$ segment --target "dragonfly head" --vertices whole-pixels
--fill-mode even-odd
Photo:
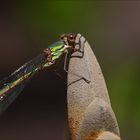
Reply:
[[[64,43],[66,45],[70,47],[68,48],[74,49],[72,50],[77,51],[77,48],[75,47],[77,44],[75,41],[77,36],[78,35],[74,33],[71,33],[67,34],[62,34],[60,37],[60,38]]]

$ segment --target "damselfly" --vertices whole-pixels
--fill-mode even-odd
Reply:
[[[59,60],[63,54],[64,55],[65,55],[64,65],[64,69],[67,73],[68,72],[66,68],[67,59],[67,55],[71,52],[72,53],[77,51],[81,53],[81,58],[84,54],[84,44],[86,40],[85,39],[82,43],[81,38],[83,37],[79,34],[70,33],[68,34],[61,35],[60,39],[61,40],[51,45],[43,51],[44,52],[30,61],[26,63],[14,72],[8,77],[1,81],[0,82],[0,113],[7,108],[10,104],[17,96],[23,89],[34,75],[40,71],[49,67],[55,64],[57,60]],[[73,74],[75,75],[82,78],[83,79],[87,82],[90,82],[85,78],[84,77],[77,75],[79,74]]]

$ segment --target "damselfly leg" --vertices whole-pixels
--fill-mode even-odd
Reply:
[[[72,44],[73,46],[74,53],[75,52],[79,52],[83,55],[79,56],[76,56],[82,58],[84,57],[84,47],[86,40],[84,39],[83,41],[82,36],[78,37],[78,39],[75,39],[77,38],[73,36],[73,34],[68,35],[71,36],[67,38],[67,41]],[[64,71],[68,73],[76,76],[80,78],[81,79],[82,79],[88,83],[90,83],[90,81],[86,78],[80,75],[74,73],[67,70],[67,61],[69,52],[67,48],[65,51],[64,66]],[[73,44],[70,42],[75,41],[74,44]]]
[[[82,55],[74,56],[76,57],[83,58],[84,54],[84,47],[86,40],[80,34],[76,34],[70,33],[71,34],[66,34],[62,36],[61,35],[61,40],[58,41],[49,46],[39,55],[33,59],[26,63],[9,76],[0,82],[0,114],[8,107],[21,92],[27,84],[34,76],[36,74],[40,71],[41,71],[50,67],[56,64],[58,60],[61,60],[61,58],[64,54],[65,55],[64,62],[64,68],[65,72],[69,73],[76,76],[80,78],[80,80],[82,79],[88,83],[90,83],[90,81],[86,78],[85,77],[78,74],[76,74],[67,70],[67,60],[69,55],[74,52],[78,52]],[[62,78],[63,76],[62,77],[57,73],[58,76]]]
[[[85,82],[90,83],[90,81],[86,78],[80,75],[74,73],[67,70],[67,64],[68,52],[65,53],[65,57],[64,60],[65,58],[64,63],[64,70],[65,72],[76,76],[79,77],[79,78],[84,80]]]

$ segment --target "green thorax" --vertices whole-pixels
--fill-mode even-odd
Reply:
[[[54,62],[61,57],[61,56],[64,52],[65,51],[64,44],[62,41],[59,41],[49,46],[48,48],[50,48],[51,52],[52,61]],[[53,64],[54,63],[46,62],[43,66],[43,68],[49,67],[49,66]]]
[[[53,61],[59,58],[64,52],[64,43],[61,41],[59,41],[55,43],[49,46],[49,47],[51,50],[52,59]]]

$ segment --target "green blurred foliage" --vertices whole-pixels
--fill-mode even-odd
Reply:
[[[86,6],[90,7],[90,3],[88,3],[84,1],[81,2],[77,1],[63,1],[55,0],[57,1],[51,0],[53,1],[40,1],[42,2],[34,1],[25,1],[21,2],[20,0],[20,6],[21,4],[19,11],[22,12],[18,14],[20,14],[20,17],[22,13],[22,15],[24,19],[22,20],[28,20],[26,21],[30,23],[28,24],[32,24],[32,28],[34,28],[43,31],[47,29],[48,32],[48,30],[52,32],[52,26],[54,31],[59,29],[62,33],[62,31],[73,30],[75,29],[75,25],[79,23],[84,24],[83,21],[83,17],[87,14],[86,10]],[[96,16],[96,12],[94,12],[95,14]]]

